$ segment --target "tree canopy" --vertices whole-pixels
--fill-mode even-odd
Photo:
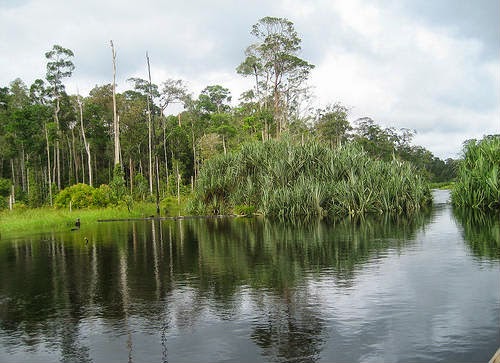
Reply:
[[[126,89],[116,93],[116,113],[120,126],[120,145],[115,152],[113,85],[108,83],[97,84],[86,96],[67,94],[64,83],[75,69],[73,51],[56,44],[45,55],[47,60],[45,80],[37,79],[29,86],[17,77],[8,85],[0,87],[0,180],[7,180],[14,189],[9,191],[16,202],[35,206],[52,204],[52,196],[67,187],[78,184],[113,185],[116,152],[119,152],[125,186],[129,194],[140,199],[152,198],[152,189],[144,191],[144,180],[158,181],[160,197],[164,198],[188,191],[197,180],[201,167],[213,157],[239,149],[242,145],[285,136],[301,142],[316,140],[332,149],[348,143],[355,143],[374,159],[409,161],[433,181],[451,180],[455,174],[456,162],[451,159],[443,161],[424,148],[412,144],[414,130],[381,127],[375,120],[366,117],[353,122],[349,121],[349,107],[333,101],[315,112],[302,106],[308,93],[307,80],[314,66],[300,57],[301,39],[292,22],[284,18],[266,17],[259,20],[250,30],[255,42],[246,47],[244,60],[237,68],[237,73],[255,80],[252,88],[237,98],[233,96],[230,89],[221,84],[209,84],[197,95],[189,91],[186,80],[170,78],[150,81],[145,69],[143,77],[130,78]],[[174,115],[170,106],[175,103],[180,105]]]

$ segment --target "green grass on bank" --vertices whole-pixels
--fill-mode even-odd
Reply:
[[[455,183],[453,182],[449,182],[449,181],[447,182],[442,182],[430,183],[430,189],[451,190],[453,189]]]
[[[121,206],[102,209],[74,209],[71,211],[68,209],[60,209],[49,207],[31,209],[29,208],[20,208],[12,210],[5,210],[0,212],[0,239],[11,236],[15,236],[59,230],[63,231],[72,228],[77,218],[80,218],[82,226],[97,224],[99,220],[108,219],[142,218],[156,214],[156,207],[154,203],[134,203],[133,208],[129,211],[126,206]],[[180,213],[182,209],[176,206],[170,205],[161,209],[161,216],[176,215]]]

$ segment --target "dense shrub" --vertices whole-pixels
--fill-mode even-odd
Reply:
[[[123,195],[121,199],[117,199],[116,195],[110,186],[104,184],[97,188],[81,183],[66,188],[60,191],[56,196],[54,200],[54,206],[61,208],[68,208],[71,203],[71,208],[79,209],[84,208],[103,208],[114,205],[117,205],[124,201],[127,196]]]
[[[479,141],[473,140],[468,141],[464,146],[464,158],[460,162],[458,174],[452,195],[452,201],[454,205],[461,207],[467,207],[486,210],[496,210],[500,209],[500,135],[490,135]]]
[[[92,207],[94,203],[93,193],[95,189],[87,184],[79,183],[61,190],[56,196],[54,200],[54,206],[61,208],[70,206],[75,209]]]
[[[254,210],[265,215],[280,217],[323,216],[336,216],[386,212],[409,213],[416,211],[431,200],[430,191],[427,183],[409,163],[394,160],[389,162],[373,159],[355,145],[347,145],[333,150],[321,144],[314,142],[299,145],[287,139],[279,141],[258,142],[245,145],[239,151],[217,156],[207,161],[202,167],[195,189],[194,198],[189,205],[192,213],[207,214],[233,213],[245,205],[247,210]]]
[[[11,191],[11,180],[2,178],[0,178],[0,197],[6,197],[10,195]]]

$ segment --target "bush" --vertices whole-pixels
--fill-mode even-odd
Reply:
[[[123,170],[120,165],[116,165],[113,172],[113,178],[110,184],[111,196],[113,203],[118,204],[118,202],[122,200],[125,195],[126,195],[127,191],[125,183],[124,174]]]
[[[475,140],[471,140],[466,143],[464,147],[464,158],[460,162],[458,174],[452,195],[452,201],[455,206],[487,210],[496,210],[500,209],[500,135],[489,135],[478,142]]]
[[[11,193],[11,180],[9,179],[0,178],[0,196],[3,197],[8,197]]]
[[[54,200],[54,206],[60,208],[68,207],[70,206],[75,209],[86,208],[93,206],[94,200],[93,196],[95,188],[86,184],[81,183],[68,187],[60,191],[56,196]]]
[[[349,144],[333,150],[316,142],[308,142],[302,145],[285,138],[279,141],[273,140],[262,143],[258,142],[245,145],[239,151],[213,157],[204,163],[197,181],[193,200],[189,205],[194,214],[226,214],[234,211],[249,212],[254,210],[265,215],[283,218],[295,217],[361,215],[367,213],[380,213],[385,212],[412,213],[431,201],[431,195],[427,182],[411,164],[395,160],[389,162],[373,159],[358,147]]]
[[[94,207],[103,208],[108,207],[111,203],[111,198],[112,192],[110,186],[106,185],[107,184],[102,184],[99,188],[95,188],[93,191],[92,196],[93,200],[92,205]]]
[[[81,183],[66,188],[60,191],[56,196],[54,200],[54,206],[58,208],[68,208],[71,202],[71,207],[75,209],[90,208],[105,208],[111,205],[117,205],[120,201],[113,200],[113,193],[111,187],[105,184],[101,185],[99,188],[95,188],[86,184]]]

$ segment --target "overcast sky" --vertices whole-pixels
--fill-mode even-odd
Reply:
[[[500,132],[500,0],[313,0],[238,1],[150,0],[89,0],[83,1],[61,0],[0,0],[0,86],[6,86],[15,78],[20,77],[28,86],[37,78],[44,78],[46,61],[44,55],[55,43],[74,51],[76,68],[73,77],[66,82],[68,92],[85,94],[96,84],[110,83],[112,77],[110,39],[114,41],[117,52],[118,92],[132,87],[125,80],[130,77],[146,77],[145,51],[150,53],[153,82],[158,84],[168,78],[180,78],[186,80],[191,92],[196,95],[207,85],[220,84],[230,89],[234,100],[253,85],[234,71],[244,57],[244,49],[254,41],[250,33],[251,26],[264,16],[285,17],[292,21],[303,41],[301,57],[316,66],[309,81],[315,95],[314,106],[318,108],[337,101],[351,108],[350,121],[367,116],[384,126],[415,129],[417,133],[414,143],[425,147],[441,158],[458,157],[464,140]]]

